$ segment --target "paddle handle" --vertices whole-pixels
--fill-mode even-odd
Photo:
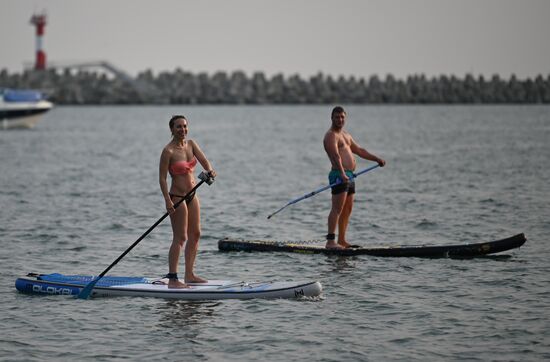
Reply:
[[[378,167],[380,167],[380,163],[379,165],[378,163],[374,165],[359,172],[354,174],[353,178],[355,178],[362,174],[363,174],[372,170]]]

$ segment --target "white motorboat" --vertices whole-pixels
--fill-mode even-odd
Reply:
[[[0,129],[23,128],[30,128],[34,127],[42,115],[53,107],[52,103],[46,100],[41,92],[29,90],[0,89]]]

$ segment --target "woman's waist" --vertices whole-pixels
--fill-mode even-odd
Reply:
[[[176,194],[183,194],[189,192],[195,185],[195,181],[193,177],[180,177],[176,178],[173,178],[171,183],[170,192]]]

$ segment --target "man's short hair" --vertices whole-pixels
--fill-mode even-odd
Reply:
[[[346,113],[343,107],[339,106],[337,106],[333,108],[331,115],[331,117],[338,113]]]

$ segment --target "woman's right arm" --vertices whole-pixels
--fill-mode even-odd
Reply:
[[[162,153],[160,158],[159,167],[159,182],[161,191],[165,200],[166,208],[169,213],[175,212],[174,205],[169,194],[167,180],[168,171],[170,156],[170,152],[165,148]]]

